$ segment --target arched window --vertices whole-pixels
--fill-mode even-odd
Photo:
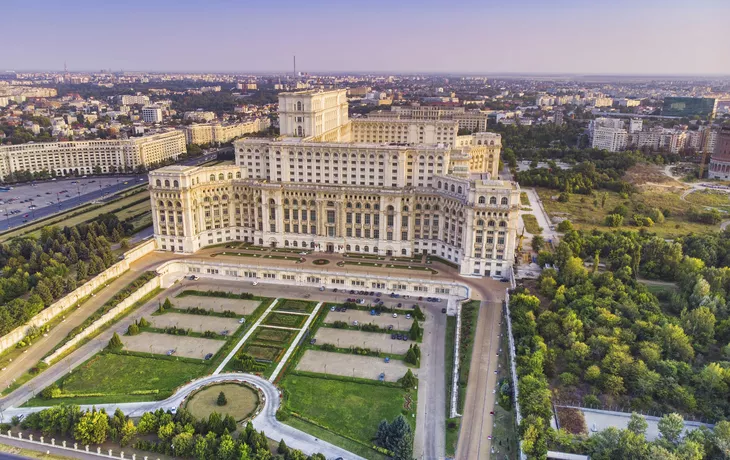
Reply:
[[[159,202],[158,200],[158,206],[160,207],[164,206],[164,202],[160,200]]]
[[[409,207],[407,206],[403,206],[403,212],[407,212],[409,211]]]
[[[298,247],[298,243],[297,241],[293,241],[293,245],[294,247]]]
[[[165,180],[165,187],[169,187],[170,186],[170,182],[169,180]]]
[[[355,252],[360,252],[360,247],[361,246],[357,245],[355,247]]]
[[[158,179],[156,181],[156,186],[160,187],[161,185],[161,181],[162,180]]]
[[[297,136],[299,137],[303,137],[304,135],[304,131],[302,126],[298,126],[297,129]]]
[[[499,227],[506,227],[506,222],[504,221],[500,221],[499,223]]]
[[[463,193],[463,189],[460,185],[458,188],[458,193],[461,194]]]
[[[222,181],[223,179],[224,181],[224,174],[222,173],[221,172],[218,176],[218,180]]]
[[[297,111],[301,111],[302,109],[302,105],[301,101],[298,101],[296,104],[296,109]]]
[[[289,246],[289,242],[288,240],[284,240],[284,246],[287,247]]]
[[[394,211],[394,207],[391,205],[390,204],[387,208],[388,213],[389,212],[393,212]]]
[[[175,204],[176,209],[177,208],[181,208],[182,207],[181,202],[177,201]]]
[[[228,200],[228,195],[224,194],[223,196],[222,194],[222,200],[224,201]]]
[[[233,173],[228,173],[227,177],[229,180],[233,179]]]
[[[167,202],[167,207],[171,208],[173,207],[173,203],[170,201]]]
[[[215,176],[216,175],[212,174],[210,176],[210,181],[215,181]]]
[[[491,227],[495,227],[495,221],[491,220],[488,222],[488,226]]]
[[[284,199],[283,203],[284,205],[288,205],[290,204],[288,199]]]
[[[477,221],[477,226],[482,226],[484,225],[484,221],[480,219],[480,220]]]
[[[173,181],[173,186],[177,188],[178,186],[179,188],[179,182],[176,180]]]
[[[334,202],[330,201],[328,201],[327,204],[327,206],[334,206]]]
[[[484,196],[480,196],[478,199],[478,204],[486,204],[486,198]]]
[[[503,197],[501,200],[501,204],[503,205],[507,205],[508,203],[508,199],[507,197]]]
[[[239,179],[241,178],[241,173],[239,172],[236,173],[236,178]]]
[[[452,192],[455,192],[455,186],[452,184],[450,188],[451,193]]]
[[[276,202],[273,198],[269,200],[269,204],[273,206],[274,205],[276,205]]]
[[[442,186],[442,182],[440,181],[438,181],[437,185],[437,189],[438,188],[440,189]]]
[[[489,205],[490,204],[492,205],[497,204],[497,200],[496,197],[490,197]]]

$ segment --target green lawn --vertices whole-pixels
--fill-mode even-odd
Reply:
[[[283,313],[271,312],[264,320],[263,324],[267,325],[287,327],[294,328],[298,328],[302,326],[306,320],[308,316],[301,315],[287,314]]]
[[[455,338],[456,328],[456,316],[448,316],[447,321],[445,343],[445,357],[444,361],[445,367],[446,396],[445,400],[446,404],[446,446],[445,450],[447,456],[454,456],[459,433],[460,418],[449,419],[451,403],[451,394],[453,386],[453,375]]]
[[[290,342],[289,341],[293,338],[296,333],[296,331],[258,327],[256,330],[250,340],[256,342],[274,342],[278,344]]]
[[[725,210],[730,210],[730,194],[724,192],[713,190],[700,190],[689,194],[685,198],[688,202],[701,206],[716,207]]]
[[[459,369],[459,386],[458,407],[457,412],[463,413],[463,409],[466,395],[467,386],[474,343],[474,335],[476,331],[478,317],[480,309],[480,302],[476,300],[472,300],[463,304],[462,309],[462,318],[460,342],[460,352],[459,356],[460,360]]]
[[[361,444],[327,430],[305,420],[294,417],[289,417],[284,423],[332,444],[340,447],[356,455],[372,460],[387,460],[389,457]]]
[[[535,216],[531,214],[522,214],[522,218],[527,232],[533,235],[541,235],[543,229],[539,225]]]
[[[521,191],[520,196],[521,205],[526,206],[530,206],[531,204],[528,196],[526,192],[522,192]]]
[[[405,391],[398,387],[338,380],[331,380],[317,377],[289,374],[282,380],[280,385],[284,389],[287,399],[285,403],[287,409],[323,426],[333,432],[359,441],[369,445],[374,437],[379,423],[384,419],[391,421],[403,410]],[[408,419],[414,426],[415,418],[408,415]]]
[[[63,404],[86,404],[119,402],[164,399],[177,387],[205,373],[207,364],[171,359],[159,359],[112,353],[99,353],[56,383],[64,394],[87,395],[91,396],[47,400],[37,397],[26,404],[30,406]],[[158,393],[139,395],[132,394],[134,392],[158,390]]]
[[[242,253],[244,252],[229,252],[225,251],[223,252],[211,254],[211,257],[222,255],[232,256],[247,257],[263,259],[271,259],[298,261],[302,256],[287,256],[272,254]]]

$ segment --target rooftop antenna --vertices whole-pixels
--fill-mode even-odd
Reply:
[[[69,72],[67,70],[67,63],[68,62],[64,61],[64,73],[65,73]]]
[[[296,57],[294,54],[293,59],[293,70],[295,80],[297,78],[296,65]]]

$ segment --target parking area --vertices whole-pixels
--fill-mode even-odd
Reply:
[[[208,354],[215,354],[226,342],[222,340],[209,339],[156,333],[143,332],[137,335],[121,337],[125,350],[165,355],[171,350],[175,350],[174,356],[179,356],[193,358],[202,359]]]
[[[405,354],[412,343],[410,340],[400,340],[392,339],[390,334],[331,328],[320,327],[314,337],[318,345],[325,344],[332,344],[340,348],[357,347],[368,348],[372,350],[377,350],[381,352],[395,354]]]
[[[324,321],[326,323],[333,323],[336,321],[345,321],[349,324],[353,324],[354,321],[358,321],[359,324],[365,324],[372,323],[384,328],[388,328],[388,326],[393,326],[393,329],[402,331],[410,329],[413,320],[399,314],[397,318],[393,318],[392,314],[383,313],[379,316],[371,316],[370,312],[358,310],[349,309],[345,312],[329,311]]]
[[[212,310],[216,312],[232,311],[238,315],[247,315],[252,313],[259,305],[261,301],[255,300],[233,299],[217,297],[212,297],[189,295],[181,297],[177,297],[171,300],[174,306],[181,309],[194,308],[202,308],[208,310]]]
[[[31,205],[35,205],[37,210],[64,202],[92,192],[99,192],[102,197],[106,190],[113,187],[126,185],[130,187],[144,182],[139,180],[143,176],[120,176],[118,177],[99,177],[71,179],[59,179],[55,181],[48,181],[38,182],[34,185],[28,184],[13,186],[11,190],[0,193],[0,204],[3,210],[28,212]]]
[[[392,360],[388,363],[382,358],[313,350],[306,350],[297,366],[297,370],[377,380],[382,372],[386,381],[395,382],[406,374],[408,368],[402,361]]]
[[[154,327],[162,329],[172,327],[187,329],[200,333],[207,331],[211,331],[225,335],[233,334],[241,325],[238,318],[228,318],[213,316],[194,315],[177,313],[166,313],[162,315],[150,317],[150,321]],[[228,331],[226,334],[222,333]]]

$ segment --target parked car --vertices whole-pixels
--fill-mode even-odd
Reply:
[[[256,286],[260,283],[257,281],[253,281],[252,285],[255,286]]]
[[[385,363],[389,363],[390,361],[390,357],[385,357],[384,361]]]
[[[392,316],[393,318],[397,318],[398,316],[398,314],[397,313],[393,313]]]
[[[406,314],[406,319],[411,319],[411,315],[410,314]]]
[[[385,374],[383,373],[381,373],[378,378],[379,380],[379,381],[383,382],[385,378]]]
[[[195,275],[190,275],[189,278],[189,280],[191,280],[195,281],[199,279],[199,276]]]
[[[238,324],[242,324],[245,323],[245,318],[240,318],[238,322],[240,323]]]
[[[331,312],[333,312],[337,310],[338,309],[334,306],[333,305],[330,309]]]
[[[447,309],[446,308],[442,308],[441,311],[441,312],[445,314],[447,311]]]
[[[213,354],[214,353],[207,353],[204,358],[204,360],[208,360],[212,358]]]

